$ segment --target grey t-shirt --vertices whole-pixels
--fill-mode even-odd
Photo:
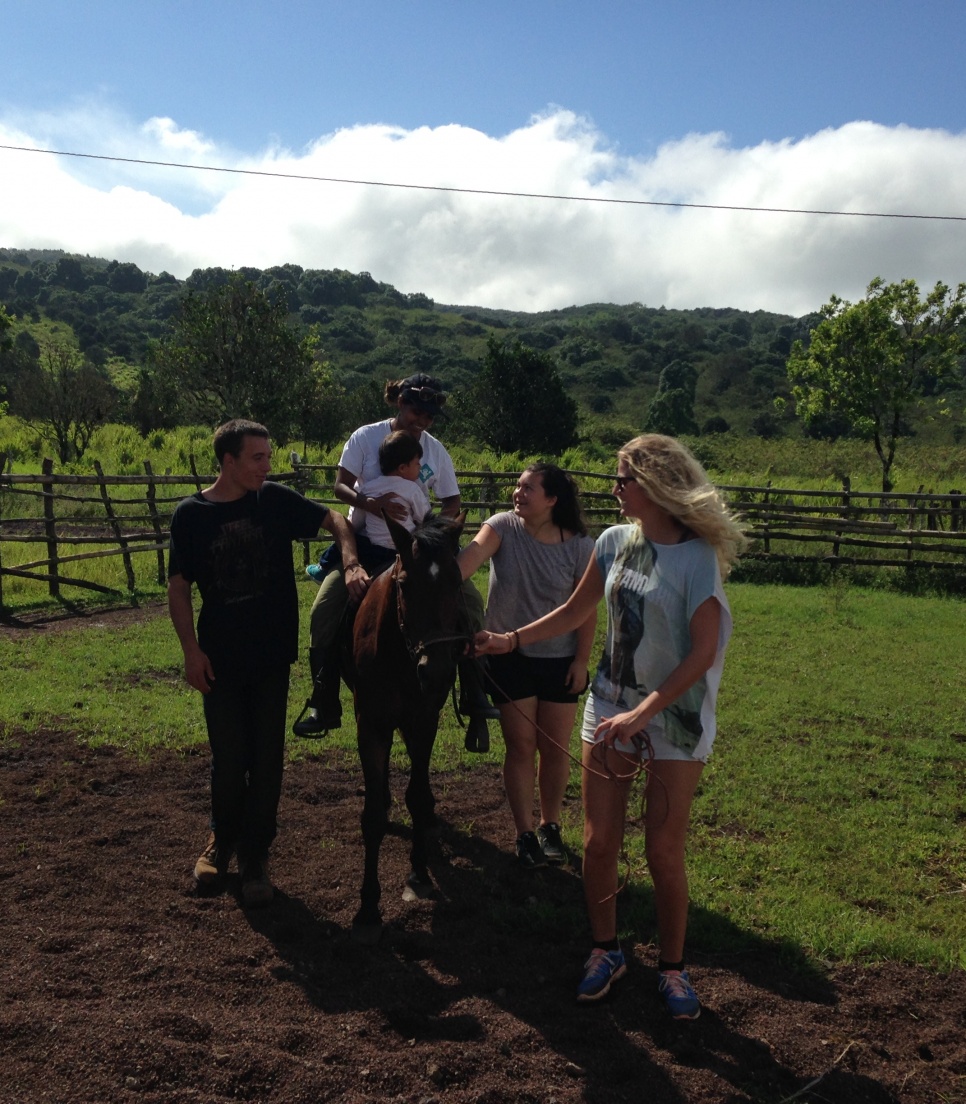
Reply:
[[[511,511],[494,515],[485,522],[501,539],[500,547],[490,560],[489,593],[484,627],[491,632],[507,632],[539,618],[561,605],[571,596],[593,553],[595,543],[591,537],[576,535],[561,543],[547,544],[536,540],[527,532],[522,520]],[[550,658],[572,656],[576,650],[576,631],[521,647],[521,652],[528,656]]]

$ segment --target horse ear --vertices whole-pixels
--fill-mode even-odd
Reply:
[[[404,526],[394,520],[384,509],[382,512],[394,545],[402,560],[403,569],[409,569],[412,563],[412,536]]]

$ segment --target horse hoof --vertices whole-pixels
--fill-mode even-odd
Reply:
[[[429,898],[433,892],[434,888],[432,882],[421,878],[412,873],[407,879],[402,896],[403,901],[408,903]]]
[[[355,942],[364,946],[374,946],[379,942],[383,926],[381,921],[362,921],[357,918],[352,923],[352,937]]]

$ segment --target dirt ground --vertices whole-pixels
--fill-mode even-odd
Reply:
[[[114,749],[89,750],[66,726],[27,735],[0,725],[0,1099],[7,1104],[57,1102],[390,1101],[490,1104],[646,1101],[650,1104],[710,1102],[949,1102],[966,1100],[966,979],[905,967],[830,966],[824,974],[791,971],[773,951],[713,958],[692,947],[692,975],[705,1006],[698,1022],[671,1022],[656,998],[655,948],[631,945],[629,974],[601,1006],[578,1007],[572,995],[587,944],[581,921],[579,872],[575,867],[527,873],[508,856],[508,821],[497,768],[483,764],[435,779],[442,825],[434,847],[435,898],[408,905],[400,898],[409,852],[400,775],[394,781],[393,829],[383,848],[385,933],[375,948],[360,948],[350,934],[361,869],[359,775],[350,759],[320,742],[315,755],[287,770],[273,869],[278,898],[264,910],[242,910],[234,873],[221,893],[199,897],[190,876],[206,836],[208,756],[165,754],[143,764]],[[50,622],[0,632],[57,631]],[[138,612],[99,614],[128,620]]]

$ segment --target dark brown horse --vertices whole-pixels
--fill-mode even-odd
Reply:
[[[390,748],[396,728],[400,731],[411,762],[406,804],[412,819],[411,873],[407,881],[409,895],[425,896],[432,887],[426,860],[427,833],[435,823],[435,801],[428,772],[441,709],[454,682],[457,661],[468,639],[461,599],[461,576],[456,560],[465,514],[456,519],[434,518],[412,533],[386,517],[398,555],[394,566],[374,579],[358,609],[352,631],[350,683],[354,691],[359,753],[366,787],[361,829],[366,853],[360,908],[353,922],[353,932],[361,941],[374,942],[381,932],[380,889],[378,874],[379,850],[388,826]]]

